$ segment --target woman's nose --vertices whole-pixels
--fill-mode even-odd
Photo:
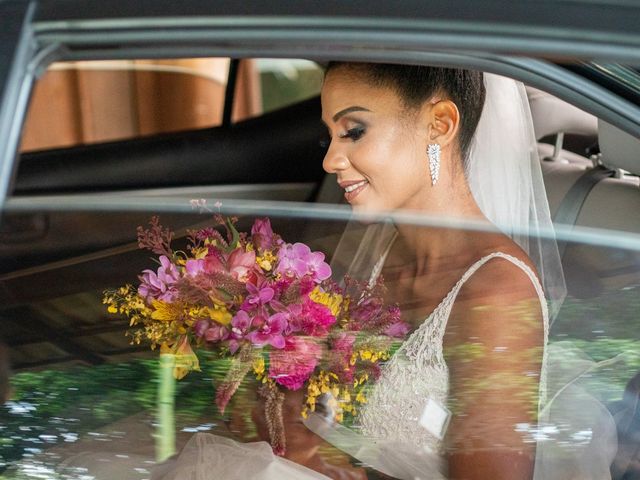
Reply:
[[[333,145],[330,145],[328,150],[324,157],[323,164],[323,169],[328,173],[335,173],[344,170],[349,167],[349,161],[346,155],[341,151]]]

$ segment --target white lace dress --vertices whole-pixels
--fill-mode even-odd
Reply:
[[[470,267],[436,308],[402,345],[391,359],[383,368],[382,374],[370,395],[368,403],[360,414],[361,432],[373,441],[383,444],[402,445],[420,455],[432,454],[434,459],[441,453],[442,439],[424,427],[424,415],[428,402],[443,407],[447,405],[449,382],[448,368],[443,355],[443,339],[449,317],[458,294],[465,283],[479,268],[492,259],[501,258],[513,263],[528,275],[539,297],[543,316],[545,346],[548,336],[548,314],[546,301],[540,284],[535,274],[526,264],[514,257],[497,251],[482,258]],[[545,392],[544,380],[546,376],[543,363],[540,392]],[[411,461],[408,456],[401,464],[403,469]],[[442,472],[443,467],[439,464],[436,469]],[[394,476],[405,476],[396,471]]]

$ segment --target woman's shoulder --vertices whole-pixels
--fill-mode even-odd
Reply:
[[[519,329],[524,329],[531,333],[540,329],[543,324],[543,298],[533,262],[517,245],[506,242],[496,248],[484,251],[477,269],[465,281],[461,287],[451,312],[449,328],[465,335],[478,336],[490,335],[499,338],[504,334]]]
[[[475,299],[485,300],[491,298],[495,302],[509,304],[518,299],[539,299],[539,276],[534,263],[522,248],[510,239],[505,237],[485,247],[477,253],[478,260],[472,273],[465,281],[460,290],[458,301],[471,301]]]

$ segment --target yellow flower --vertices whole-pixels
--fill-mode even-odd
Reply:
[[[192,254],[194,259],[204,259],[208,253],[208,248],[202,247],[198,248],[195,248],[191,250],[191,254]]]
[[[272,271],[273,265],[277,259],[275,255],[270,251],[268,250],[263,252],[262,256],[256,256],[256,262],[262,270],[267,271]]]
[[[361,390],[357,393],[355,401],[361,404],[367,403],[367,400],[362,390]]]
[[[165,302],[157,300],[153,300],[152,303],[154,310],[151,315],[152,319],[163,321],[174,321],[179,319],[183,316],[184,312],[184,305],[178,302],[174,303]]]
[[[265,372],[265,363],[264,358],[261,356],[254,360],[252,367],[255,374],[258,380],[260,380],[264,374]]]
[[[360,356],[363,360],[367,360],[371,359],[372,355],[373,355],[371,351],[367,350],[364,350],[360,352]]]
[[[343,301],[343,296],[339,294],[335,294],[324,292],[317,286],[309,295],[310,299],[319,304],[326,306],[331,312],[336,317],[340,311]]]
[[[205,307],[206,313],[212,320],[222,325],[227,325],[231,322],[232,316],[225,306],[221,305],[214,305],[214,307]]]
[[[173,374],[174,378],[180,380],[192,370],[200,371],[199,362],[198,358],[191,347],[189,342],[188,337],[184,336],[171,348],[164,344],[161,347],[161,352],[164,353],[173,354],[175,363],[174,365]]]

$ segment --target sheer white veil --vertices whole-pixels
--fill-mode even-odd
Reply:
[[[490,74],[484,74],[487,96],[484,110],[475,135],[466,171],[473,195],[483,212],[491,221],[520,245],[536,265],[548,302],[551,323],[558,314],[566,293],[564,274],[551,220],[540,164],[529,104],[523,84],[508,78]],[[617,362],[617,358],[597,363],[570,342],[554,342],[545,346],[541,378],[538,425],[533,435],[537,442],[535,479],[561,479],[570,478],[601,479],[610,478],[609,467],[616,451],[617,435],[614,419],[588,385],[588,378],[603,365]]]
[[[520,246],[529,256],[535,265],[549,305],[550,317],[552,321],[557,314],[566,293],[565,281],[551,218],[538,155],[537,146],[529,104],[523,84],[506,77],[485,73],[484,80],[486,91],[485,105],[465,165],[466,174],[473,196],[486,217]]]

